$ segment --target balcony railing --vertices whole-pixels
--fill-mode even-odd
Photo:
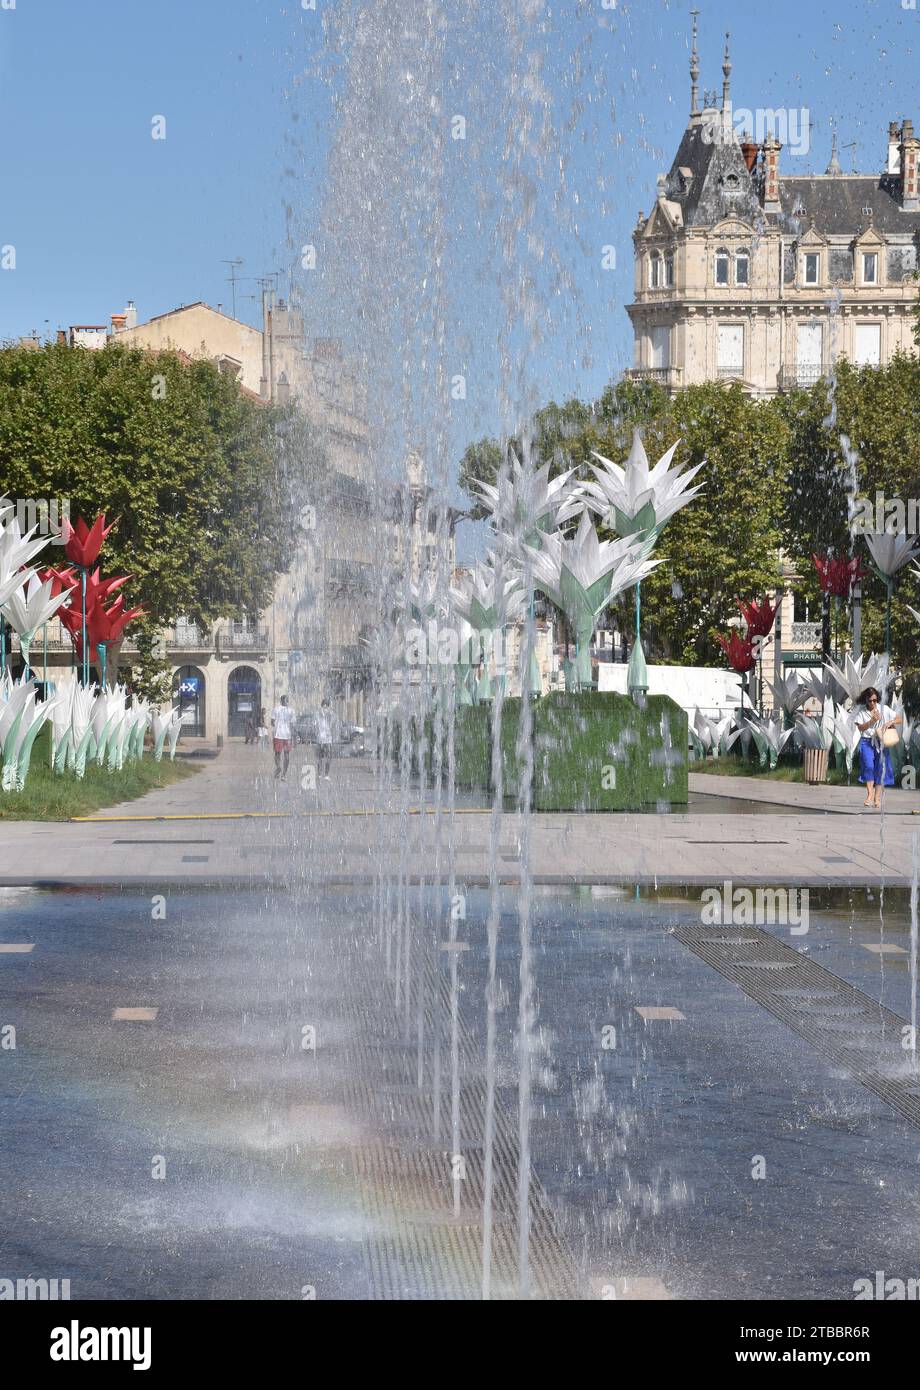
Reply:
[[[629,369],[628,376],[632,379],[638,381],[651,381],[666,387],[676,386],[680,371],[677,367],[668,366],[666,367],[640,367]]]
[[[729,379],[744,380],[744,368],[743,364],[737,364],[735,365],[719,365],[717,368],[717,375],[719,379]]]
[[[254,653],[267,651],[269,644],[268,626],[246,625],[232,623],[217,633],[215,643],[218,654],[222,651],[235,652],[245,651]]]
[[[821,645],[821,623],[807,622],[792,622],[791,629],[791,641],[794,646],[800,646],[813,649]]]
[[[328,596],[335,597],[356,594],[369,595],[375,591],[377,569],[374,565],[362,562],[341,560],[331,560],[327,566],[325,589]]]
[[[198,625],[190,623],[180,623],[172,626],[165,631],[165,643],[167,651],[198,651],[211,650],[213,643],[210,634],[206,634]]]
[[[833,371],[833,364],[804,363],[782,368],[780,376],[782,390],[806,389],[831,376]]]

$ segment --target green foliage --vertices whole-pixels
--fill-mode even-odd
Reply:
[[[705,492],[668,524],[656,548],[656,557],[664,561],[643,584],[643,632],[650,661],[722,665],[722,654],[713,635],[736,612],[733,599],[759,596],[776,583],[787,470],[788,425],[777,403],[752,401],[737,383],[729,387],[716,383],[690,387],[671,401],[659,386],[627,379],[610,386],[590,408],[575,401],[538,412],[534,422],[535,451],[542,460],[552,459],[554,473],[573,466],[586,478],[593,450],[623,464],[631,446],[633,429],[641,427],[652,462],[679,438],[678,460],[689,465],[705,460]],[[482,441],[465,453],[460,482],[468,491],[474,476],[491,481],[502,454],[496,441]],[[620,603],[619,626],[631,629],[632,592]]]
[[[72,772],[54,773],[50,766],[50,730],[46,724],[36,740],[24,789],[20,792],[0,792],[0,820],[41,820],[58,821],[91,814],[101,808],[137,798],[152,790],[170,785],[193,775],[199,770],[183,761],[156,763],[148,752],[143,758],[127,760],[121,772],[111,773],[92,760],[87,763],[85,776],[79,780]]]
[[[783,533],[786,551],[802,576],[800,587],[818,597],[812,554],[832,548],[838,553],[850,553],[847,503],[855,484],[847,464],[846,448],[856,451],[855,493],[874,501],[877,491],[889,499],[920,502],[920,357],[898,353],[885,368],[859,367],[841,361],[832,400],[826,383],[790,396],[783,404],[793,443]],[[917,670],[917,625],[905,606],[920,607],[920,593],[909,569],[898,578],[892,608],[892,663],[906,673]],[[863,540],[857,539],[856,551],[870,575],[862,584],[863,603],[862,650],[884,650],[886,587],[871,568],[871,557]]]
[[[554,692],[532,703],[534,764],[532,805],[535,810],[608,811],[634,809],[657,802],[686,803],[688,792],[687,715],[668,696],[650,696],[641,708],[626,696],[611,693],[585,692],[578,694]],[[458,709],[456,723],[457,783],[484,791],[491,789],[491,706]],[[504,701],[502,715],[502,760],[505,797],[513,800],[518,794],[520,769],[518,747],[521,701],[516,698]]]
[[[0,477],[9,496],[69,498],[72,516],[121,518],[101,553],[104,573],[126,572],[133,576],[127,590],[129,604],[142,603],[150,612],[142,627],[150,638],[157,627],[183,615],[206,628],[218,616],[259,613],[270,600],[276,576],[289,563],[297,517],[291,459],[283,431],[290,428],[290,413],[260,406],[209,363],[111,345],[100,351],[85,351],[55,344],[36,351],[13,346],[0,351]],[[157,681],[151,654],[142,660],[140,683]]]

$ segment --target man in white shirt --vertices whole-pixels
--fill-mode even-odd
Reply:
[[[294,712],[288,705],[286,695],[280,697],[280,704],[272,711],[273,744],[275,761],[275,777],[286,780],[294,731]]]

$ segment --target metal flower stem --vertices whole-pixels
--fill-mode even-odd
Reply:
[[[890,665],[891,635],[891,611],[893,588],[893,576],[886,576],[886,587],[887,591],[886,610],[885,649]]]
[[[85,687],[88,683],[89,670],[88,661],[86,611],[86,593],[87,571],[84,566],[80,566],[81,578],[81,625],[82,647],[82,683]]]
[[[5,675],[6,671],[6,621],[0,616],[0,675]]]
[[[107,644],[104,642],[100,642],[96,645],[100,655],[101,679],[102,690],[104,694],[106,690],[106,650]]]

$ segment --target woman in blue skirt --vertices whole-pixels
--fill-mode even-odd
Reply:
[[[862,692],[854,713],[861,736],[859,747],[860,767],[859,781],[866,785],[865,805],[881,809],[882,786],[888,787],[895,784],[890,754],[883,741],[884,732],[902,725],[902,719],[890,707],[883,704],[878,689],[871,687]]]

